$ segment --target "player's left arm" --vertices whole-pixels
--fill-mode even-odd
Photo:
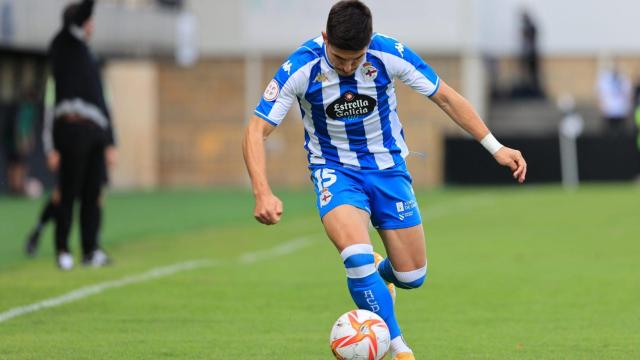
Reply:
[[[522,184],[525,180],[527,169],[527,164],[520,151],[504,146],[497,142],[486,125],[469,102],[460,94],[440,79],[440,84],[437,92],[430,97],[449,117],[478,141],[483,143],[491,152],[497,162],[502,165],[509,167],[513,174],[514,179]]]

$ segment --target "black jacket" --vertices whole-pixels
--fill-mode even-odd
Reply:
[[[69,114],[76,114],[94,122],[106,131],[109,145],[114,145],[114,137],[110,113],[104,97],[100,68],[93,54],[80,34],[82,25],[92,16],[94,0],[84,0],[80,5],[74,16],[66,22],[53,40],[49,48],[50,63],[55,83],[56,100],[55,105],[55,118]]]

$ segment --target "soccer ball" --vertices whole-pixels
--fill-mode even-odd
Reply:
[[[375,313],[365,310],[358,309],[348,312],[339,317],[333,326],[330,337],[330,344],[332,352],[338,360],[378,360],[383,359],[390,347],[390,334],[387,326],[383,319]]]

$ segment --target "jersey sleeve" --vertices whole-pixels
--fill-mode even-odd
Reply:
[[[261,99],[253,113],[274,126],[278,126],[282,121],[293,104],[294,100],[303,95],[308,84],[308,71],[303,71],[311,61],[317,58],[317,55],[304,48],[300,48],[289,57],[281,66],[267,86]]]
[[[430,65],[425,62],[422,58],[411,49],[397,40],[377,33],[370,46],[370,50],[377,56],[381,58],[385,65],[390,76],[400,79],[404,83],[419,93],[429,97],[433,96],[438,90],[440,83],[440,78]]]

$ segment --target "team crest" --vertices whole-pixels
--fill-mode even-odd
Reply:
[[[331,200],[333,196],[331,192],[330,192],[328,188],[323,188],[320,195],[319,200],[320,198],[320,206],[323,207],[327,205]]]
[[[316,77],[314,81],[317,82],[323,82],[327,80],[328,79],[326,75],[323,73],[319,73]]]
[[[364,79],[368,81],[372,81],[375,80],[378,74],[378,69],[371,64],[373,63],[367,62],[365,63],[364,63],[361,70],[363,75]]]
[[[273,79],[268,85],[264,92],[263,96],[264,100],[265,100],[269,102],[276,100],[279,94],[279,89],[280,91],[279,85],[275,79]]]

